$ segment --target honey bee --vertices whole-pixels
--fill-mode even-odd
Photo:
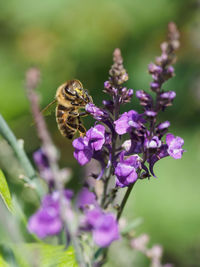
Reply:
[[[85,116],[88,114],[85,112],[80,113],[80,109],[84,109],[88,103],[93,102],[92,97],[88,94],[87,90],[83,89],[82,83],[78,80],[70,80],[58,87],[56,93],[55,100],[50,103],[42,112],[46,111],[52,104],[56,103],[56,119],[59,131],[63,136],[69,138],[67,139],[72,139],[77,132],[79,132],[80,136],[85,136],[86,130],[81,121],[81,117]]]

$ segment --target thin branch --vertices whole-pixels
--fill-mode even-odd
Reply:
[[[132,190],[137,180],[134,182],[134,183],[129,186],[126,192],[122,201],[119,209],[117,215],[117,220],[118,222],[122,214],[127,201]]]

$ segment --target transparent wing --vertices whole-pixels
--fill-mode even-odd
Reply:
[[[44,116],[48,116],[52,114],[52,112],[55,112],[56,104],[57,104],[57,100],[55,98],[53,101],[49,103],[46,107],[41,110],[42,115]],[[31,124],[31,126],[34,126],[35,124],[34,120]]]
[[[43,116],[46,116],[51,115],[52,112],[55,112],[56,104],[57,104],[57,100],[55,98],[53,101],[49,103],[46,107],[41,110],[41,114],[42,112]]]

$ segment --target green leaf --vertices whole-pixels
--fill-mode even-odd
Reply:
[[[58,245],[57,246],[44,243],[32,243],[28,244],[23,244],[16,246],[12,246],[15,257],[19,266],[22,267],[27,267],[32,266],[31,263],[35,266],[46,267],[78,267],[78,265],[75,258],[74,249],[71,247],[66,250],[64,246]]]
[[[3,200],[10,212],[14,211],[13,210],[12,200],[11,197],[7,182],[5,177],[1,169],[0,170],[0,194]]]
[[[1,254],[0,257],[0,266],[3,267],[9,267],[8,263],[6,263],[6,262],[2,256]]]

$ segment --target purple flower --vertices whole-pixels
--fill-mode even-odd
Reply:
[[[90,205],[96,205],[96,197],[94,193],[90,191],[89,190],[87,187],[83,187],[81,191],[79,193],[77,197],[77,204],[80,209],[83,209],[89,206]]]
[[[141,128],[143,122],[145,122],[141,115],[136,112],[137,111],[131,110],[128,112],[126,112],[121,115],[119,119],[114,122],[115,126],[115,131],[120,135],[122,135],[126,133],[131,131],[133,128],[137,129]]]
[[[176,97],[176,93],[173,91],[167,91],[169,92],[165,92],[160,95],[160,98],[165,99],[172,100]]]
[[[148,67],[150,75],[151,74],[153,74],[158,75],[162,73],[162,67],[159,66],[153,63],[150,63]]]
[[[59,212],[59,194],[58,192],[54,192],[50,195],[51,194],[47,195],[43,198],[42,204],[40,208],[35,214],[30,217],[28,224],[28,228],[29,232],[36,234],[39,238],[45,238],[46,236],[59,234],[58,233],[61,231],[62,227],[62,223]],[[73,194],[71,190],[64,190],[64,195],[68,203]]]
[[[170,125],[170,122],[169,121],[165,121],[165,122],[160,123],[156,126],[155,131],[156,129],[156,134],[159,138],[160,139],[161,139],[163,135],[167,132]]]
[[[168,146],[167,152],[168,152],[170,156],[176,159],[177,159],[181,158],[184,151],[182,148],[183,144],[184,144],[184,140],[180,137],[174,137],[174,135],[169,133],[169,134],[166,135],[166,142]]]
[[[153,136],[155,137],[152,137],[149,141],[148,138],[146,139],[144,144],[146,148],[151,148],[153,149],[158,148],[160,147],[162,143],[157,136]]]
[[[108,89],[112,86],[111,85],[109,81],[105,81],[104,83],[104,87],[107,89]]]
[[[136,91],[136,96],[140,101],[140,105],[142,105],[144,107],[152,108],[153,102],[153,100],[151,96],[143,90],[140,90]]]
[[[88,163],[91,159],[93,156],[95,151],[101,150],[106,140],[105,133],[105,127],[102,125],[97,125],[94,127],[90,128],[87,132],[85,137],[80,137],[76,139],[72,142],[73,147],[75,148],[74,155],[74,156],[79,163],[80,165],[84,165]]]
[[[160,84],[157,82],[151,82],[151,84],[150,85],[152,90],[155,91],[160,88]]]
[[[166,122],[161,123],[157,126],[157,130],[161,131],[166,129],[169,128],[170,124],[170,122],[168,121],[164,121]]]
[[[101,150],[103,145],[105,142],[105,128],[104,126],[99,124],[100,125],[96,125],[96,126],[89,129],[86,134],[87,138],[88,138],[92,148],[93,149],[96,151]]]
[[[86,213],[86,220],[89,225],[92,232],[93,237],[94,241],[97,245],[101,247],[105,247],[109,246],[112,242],[119,239],[119,231],[117,222],[113,214],[109,213],[104,213],[98,208],[94,208],[96,209],[91,210]]]
[[[75,148],[74,155],[74,156],[79,163],[80,165],[84,165],[88,163],[91,159],[93,154],[93,151],[89,143],[89,139],[86,137],[80,137],[76,139],[72,142],[73,147]]]
[[[96,244],[101,247],[105,247],[109,246],[112,242],[119,239],[119,232],[117,223],[113,215],[111,214],[105,214],[99,218],[95,228],[93,231],[93,238]]]
[[[120,160],[117,164],[116,168],[115,169],[116,181],[116,185],[120,187],[123,187],[128,186],[136,181],[138,177],[137,173],[137,169],[140,167],[140,163],[139,158],[137,155],[133,155],[126,158],[124,156],[125,153],[123,151],[120,156]]]
[[[100,120],[104,119],[108,117],[108,114],[103,110],[97,107],[92,103],[90,103],[86,105],[85,110],[91,114],[96,120]]]
[[[151,117],[155,117],[157,114],[157,112],[150,110],[146,110],[145,113],[146,116]]]

